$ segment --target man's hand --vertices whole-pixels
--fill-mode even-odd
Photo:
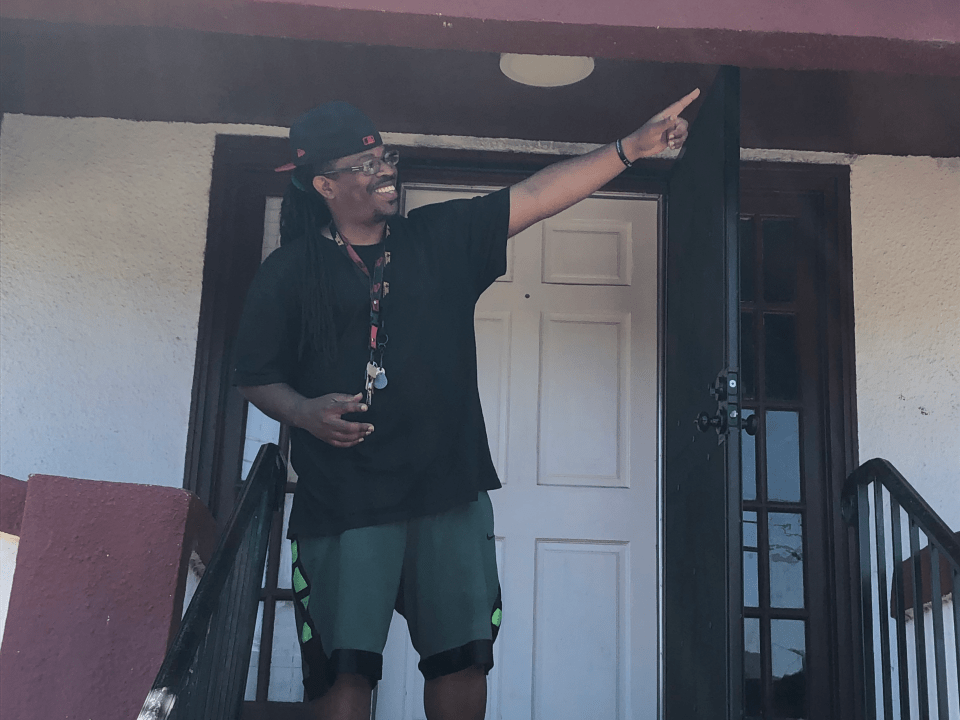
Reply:
[[[511,187],[510,194],[510,213],[508,233],[513,236],[534,224],[572,206],[595,192],[626,169],[612,143],[592,152],[553,164]],[[656,115],[640,128],[622,140],[623,152],[629,161],[656,154],[668,148],[679,149],[687,137],[688,123],[678,115],[699,96],[699,88],[691,92]]]
[[[374,428],[371,424],[347,421],[342,418],[344,414],[368,411],[367,405],[361,402],[362,395],[330,394],[315,398],[306,398],[284,382],[260,386],[244,386],[239,388],[244,397],[271,418],[288,425],[303,428],[319,439],[336,447],[351,447],[357,445],[373,432]]]
[[[656,115],[635,132],[623,139],[622,144],[629,160],[633,160],[657,154],[667,149],[679,149],[686,140],[688,133],[688,122],[678,115],[700,95],[700,89],[696,89]]]
[[[347,421],[342,418],[344,414],[366,412],[368,408],[366,404],[360,402],[362,394],[352,395],[337,393],[311,399],[303,398],[297,409],[296,418],[296,425],[306,430],[319,439],[336,447],[353,447],[362,441],[375,430],[372,424]]]

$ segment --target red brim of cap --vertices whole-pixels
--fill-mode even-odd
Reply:
[[[286,172],[294,170],[297,166],[293,163],[290,163],[283,165],[274,169],[274,172]]]

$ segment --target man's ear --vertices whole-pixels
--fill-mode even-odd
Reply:
[[[328,200],[333,198],[336,196],[334,185],[327,176],[318,175],[313,178],[312,183],[316,191],[323,197]]]

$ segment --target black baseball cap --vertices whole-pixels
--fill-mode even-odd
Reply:
[[[339,158],[363,152],[383,144],[382,139],[373,122],[361,111],[345,101],[331,101],[309,111],[297,118],[291,125],[289,136],[293,161],[275,169],[276,173],[287,171],[303,165],[317,165]]]

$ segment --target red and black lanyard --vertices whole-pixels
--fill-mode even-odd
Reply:
[[[335,225],[331,223],[330,230],[333,238],[344,254],[352,261],[354,265],[365,277],[369,283],[370,301],[370,327],[369,346],[371,354],[371,361],[378,346],[378,334],[382,324],[380,318],[381,302],[387,291],[387,284],[383,281],[384,269],[390,259],[390,255],[385,249],[385,241],[389,234],[389,228],[386,228],[384,240],[381,244],[381,252],[375,262],[372,274],[350,243],[343,239]]]

